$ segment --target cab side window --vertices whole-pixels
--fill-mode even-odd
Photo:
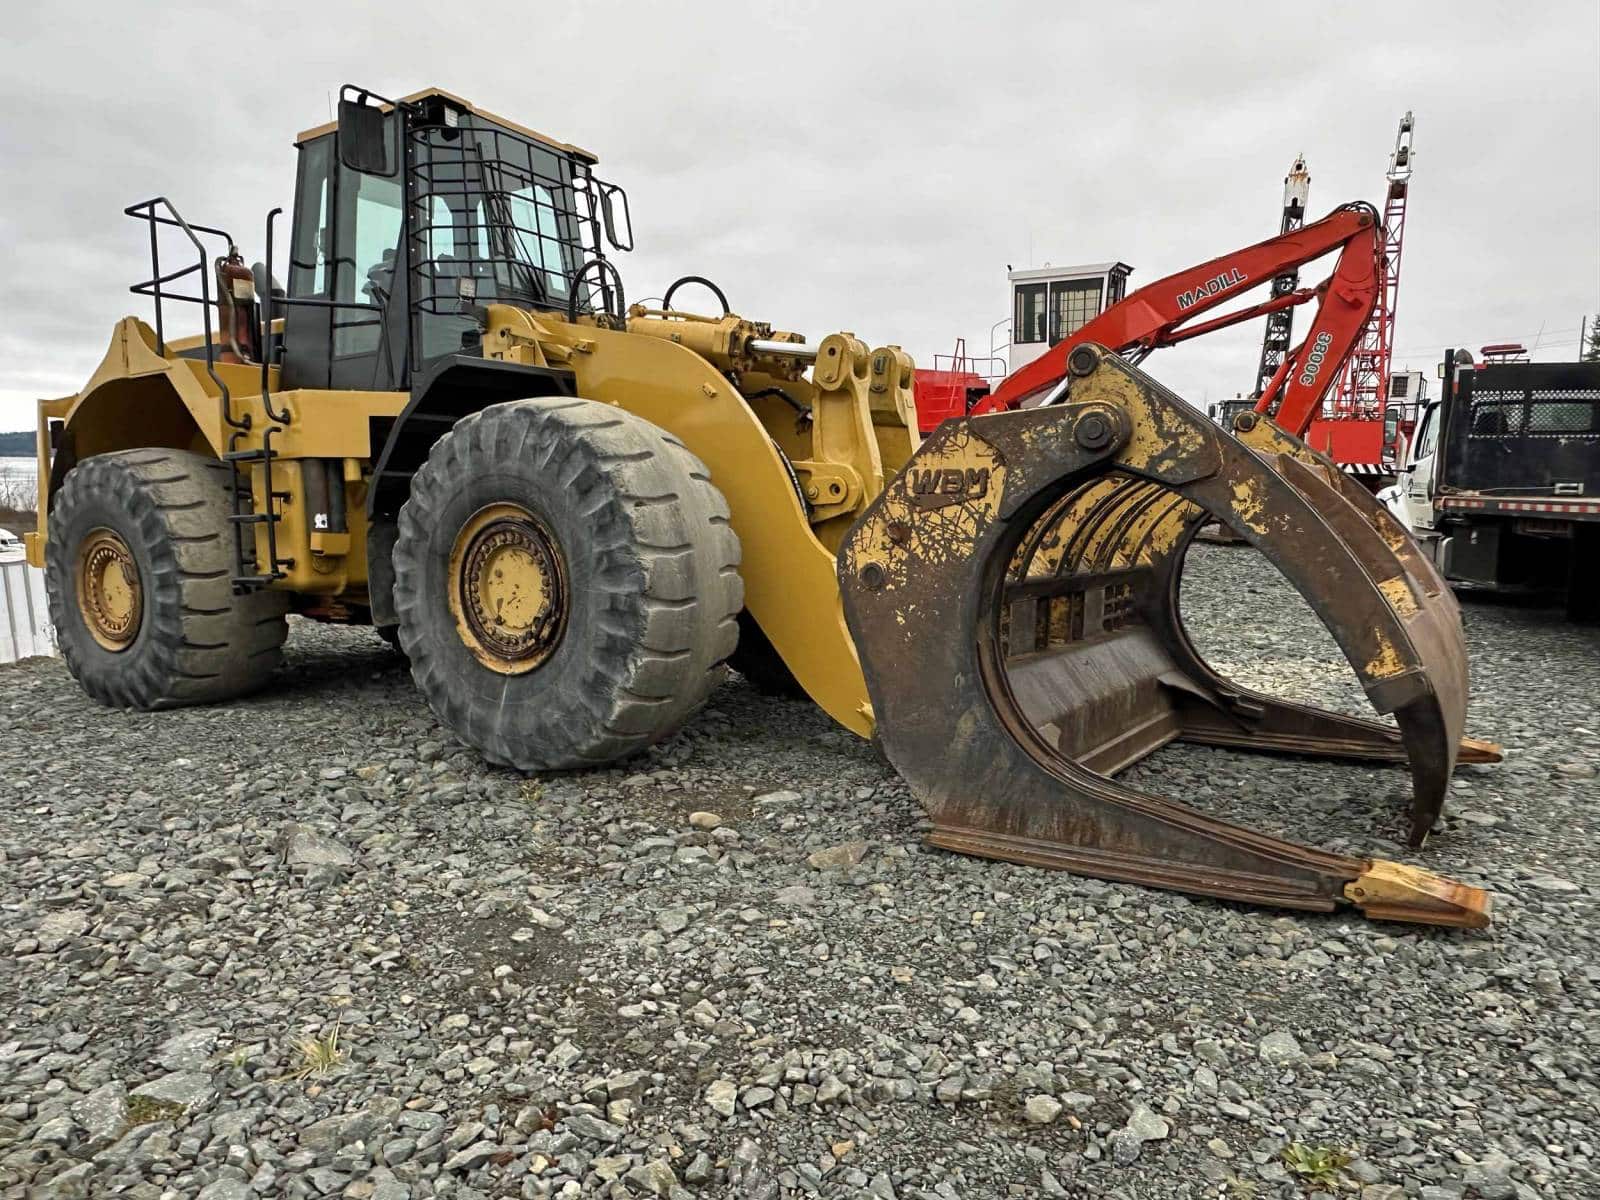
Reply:
[[[299,189],[304,199],[297,213],[292,238],[288,292],[293,297],[326,298],[327,278],[327,258],[325,251],[331,246],[330,167],[332,159],[333,137],[324,137],[302,146],[301,155]]]
[[[1412,459],[1419,461],[1432,455],[1435,451],[1437,439],[1437,408],[1430,408],[1424,417],[1418,433]]]
[[[402,221],[400,180],[340,169],[341,209],[349,216],[338,225],[333,260],[336,300],[377,306],[380,311],[358,308],[338,308],[335,318],[334,355],[340,357],[374,353],[379,346],[382,311],[395,289],[395,266]]]
[[[1015,290],[1014,341],[1020,344],[1043,343],[1046,339],[1046,284],[1039,283],[1018,285]]]

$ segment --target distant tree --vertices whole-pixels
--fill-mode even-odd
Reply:
[[[1582,361],[1591,362],[1600,361],[1600,315],[1591,318],[1584,344],[1581,353]]]
[[[36,434],[31,431],[21,431],[19,432],[0,432],[0,457],[33,457],[36,450]]]

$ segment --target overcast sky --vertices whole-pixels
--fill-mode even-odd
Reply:
[[[1312,216],[1354,199],[1380,202],[1398,117],[1414,109],[1416,158],[1396,338],[1398,364],[1432,372],[1443,346],[1537,338],[1540,358],[1574,355],[1581,315],[1600,311],[1600,4],[1577,2],[1315,4],[935,4],[533,5],[276,3],[253,6],[85,1],[72,6],[11,6],[0,56],[0,190],[0,429],[31,427],[34,399],[75,392],[99,361],[116,318],[149,309],[125,287],[148,272],[145,236],[122,207],[164,193],[192,220],[232,228],[249,260],[259,258],[265,210],[292,204],[293,135],[326,120],[341,82],[395,95],[434,85],[601,155],[600,173],[628,189],[639,250],[621,261],[630,297],[656,296],[670,279],[690,271],[718,280],[739,312],[818,338],[837,328],[905,346],[923,363],[961,336],[987,349],[991,325],[1007,315],[1006,267],[1121,259],[1134,265],[1133,286],[1277,232],[1282,178],[1297,152],[1310,162]],[[1261,331],[1254,325],[1151,358],[1146,367],[1199,405],[1251,387]]]

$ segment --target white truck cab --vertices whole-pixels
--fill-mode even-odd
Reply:
[[[1440,400],[1425,402],[1412,439],[1396,472],[1396,483],[1378,492],[1378,498],[1418,540],[1426,553],[1437,561],[1434,553],[1437,536],[1435,528],[1434,489],[1438,452],[1439,430],[1442,418]]]

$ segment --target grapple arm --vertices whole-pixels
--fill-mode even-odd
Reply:
[[[845,613],[863,665],[884,750],[933,813],[932,844],[956,850],[1214,896],[1310,909],[1353,903],[1373,917],[1475,927],[1488,922],[1488,897],[1477,889],[1392,863],[1321,852],[1244,828],[1116,782],[1113,774],[1174,739],[1269,751],[1411,764],[1414,793],[1409,838],[1419,845],[1441,810],[1461,739],[1468,687],[1459,614],[1448,588],[1381,509],[1357,496],[1325,460],[1263,420],[1255,449],[1220,430],[1150,378],[1097,346],[1073,354],[1071,388],[1063,405],[945,422],[852,530],[838,558]],[[1217,675],[1198,655],[1176,615],[1182,557],[1196,528],[1218,519],[1261,550],[1301,593],[1334,636],[1378,712],[1395,714],[1395,726],[1328,713],[1250,691]]]
[[[1307,339],[1292,351],[1259,400],[1258,411],[1279,414],[1278,424],[1298,435],[1304,432],[1375,306],[1381,280],[1382,230],[1372,206],[1354,202],[1298,229],[1156,280],[1119,301],[1010,376],[972,409],[974,415],[1012,409],[1058,385],[1067,376],[1069,357],[1078,345],[1105,345],[1121,353],[1144,352],[1170,345],[1316,298],[1320,306]],[[1323,284],[1199,322],[1195,318],[1286,272],[1337,250],[1341,252],[1333,273]]]

